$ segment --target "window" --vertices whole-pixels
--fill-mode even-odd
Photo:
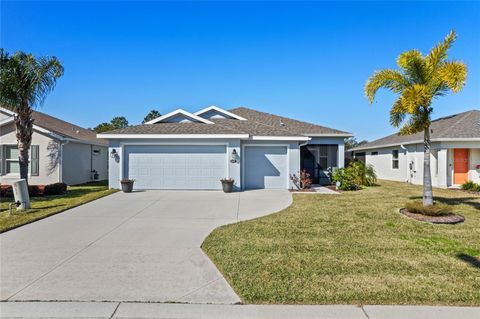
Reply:
[[[397,150],[393,150],[392,153],[392,168],[394,169],[398,169],[399,167],[399,151]]]
[[[371,152],[371,156],[377,156],[378,154],[378,152]]]
[[[5,147],[5,173],[8,174],[19,174],[20,172],[19,159],[19,152],[17,146],[10,146],[10,145]]]
[[[0,150],[0,162],[1,174],[11,174],[16,175],[20,174],[19,155],[19,151],[16,145],[1,145]],[[31,145],[29,157],[30,158],[28,171],[31,176],[39,176],[39,145]]]

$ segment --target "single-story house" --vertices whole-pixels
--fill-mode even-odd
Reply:
[[[431,122],[431,169],[433,186],[444,187],[458,186],[469,180],[480,183],[480,110],[472,110],[440,118]],[[388,180],[403,181],[415,184],[423,184],[423,162],[424,156],[423,133],[404,136],[396,134],[390,135],[360,146],[350,150],[355,158],[373,166],[379,178]]]
[[[289,178],[292,173],[298,175],[301,169],[307,170],[315,183],[328,183],[327,171],[329,167],[344,167],[344,139],[353,135],[346,132],[242,107],[226,111],[215,106],[211,106],[193,113],[178,109],[141,125],[133,126],[99,134],[97,137],[109,140],[109,185],[113,188],[119,188],[121,179],[134,179],[136,189],[198,189],[213,190],[221,188],[220,178],[233,178],[235,190],[264,188],[279,189],[286,189],[294,186]]]
[[[34,130],[31,144],[29,170],[29,183],[33,185],[44,185],[61,182],[71,185],[83,183],[90,181],[96,177],[100,181],[108,178],[108,144],[106,140],[97,139],[95,132],[83,128],[43,113],[34,111],[32,115],[34,119]],[[19,178],[19,164],[17,142],[14,121],[15,113],[0,106],[0,184],[10,184]]]

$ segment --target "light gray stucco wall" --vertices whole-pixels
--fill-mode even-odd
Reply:
[[[91,181],[91,176],[90,172],[92,169],[98,171],[99,175],[99,180],[103,180],[107,179],[107,164],[108,148],[105,146],[99,146],[74,142],[69,142],[63,146],[63,161],[62,165],[63,171],[62,170],[63,182],[69,185],[79,184]],[[92,154],[92,150],[100,150],[100,153],[96,154]]]
[[[39,145],[39,176],[29,176],[29,183],[32,185],[44,185],[59,182],[60,180],[60,160],[58,151],[60,147],[59,142],[44,134],[34,130],[32,137],[32,145]],[[17,140],[16,138],[14,124],[10,123],[0,127],[0,145],[17,145]],[[0,183],[5,184],[10,184],[19,179],[19,174],[12,175],[6,175],[0,176]]]

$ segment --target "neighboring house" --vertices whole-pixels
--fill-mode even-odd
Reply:
[[[119,188],[121,179],[134,179],[136,189],[221,189],[220,179],[229,177],[235,179],[235,190],[261,188],[286,189],[293,186],[290,180],[290,174],[298,175],[301,168],[309,171],[315,183],[324,183],[328,182],[327,171],[329,167],[344,167],[344,139],[353,135],[342,131],[241,107],[227,111],[212,105],[193,114],[179,109],[144,124],[106,132],[96,136],[110,140],[109,185],[113,188]]]
[[[34,129],[31,145],[29,169],[29,183],[33,185],[44,185],[59,182],[63,182],[70,185],[83,183],[92,180],[92,175],[91,171],[95,170],[99,173],[98,180],[105,180],[108,176],[108,152],[107,141],[96,138],[96,133],[40,112],[33,111]],[[17,143],[13,119],[14,113],[0,106],[0,184],[10,184],[19,178],[19,165]]]
[[[459,185],[469,180],[480,183],[480,110],[473,110],[437,119],[431,122],[431,169],[433,185],[439,187],[447,187]],[[352,149],[354,157],[372,165],[375,169],[379,178],[398,181],[404,181],[415,184],[423,184],[423,163],[424,155],[423,132],[412,135],[402,136],[395,134],[379,139]]]

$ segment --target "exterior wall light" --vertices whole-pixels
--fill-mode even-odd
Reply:
[[[110,153],[110,157],[112,158],[116,158],[117,154],[117,153],[116,149],[112,149]]]
[[[230,161],[231,163],[235,163],[237,162],[238,154],[236,150],[237,149],[233,149],[233,150],[231,154]]]

